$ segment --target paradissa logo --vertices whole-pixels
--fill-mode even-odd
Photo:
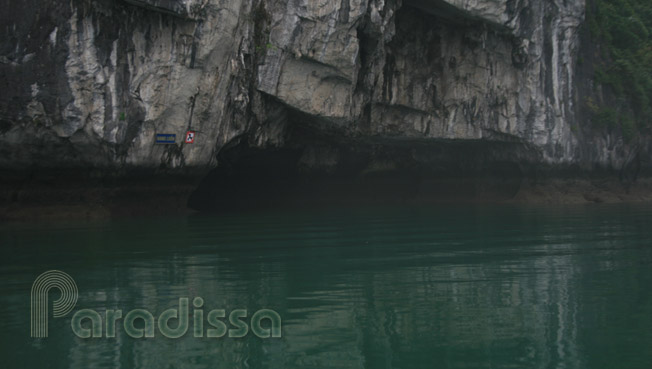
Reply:
[[[72,316],[71,324],[73,332],[80,338],[116,338],[116,326],[121,319],[126,334],[133,338],[154,338],[156,325],[163,336],[170,338],[179,338],[187,334],[189,327],[189,298],[181,297],[178,303],[178,309],[169,309],[160,314],[155,325],[154,315],[145,309],[131,310],[123,316],[122,310],[106,310],[104,316],[94,310],[84,309],[78,311]],[[53,270],[41,274],[34,282],[31,293],[31,336],[43,338],[48,336],[48,295],[51,289],[56,288],[61,292],[61,297],[53,302],[53,317],[60,318],[65,316],[73,310],[78,299],[78,289],[72,277],[61,271]],[[212,310],[205,315],[203,309],[204,301],[200,296],[193,299],[193,337],[219,338],[227,336],[231,338],[245,337],[249,332],[249,326],[244,319],[248,318],[248,311],[244,309],[232,310],[228,316],[229,328],[223,320],[227,317],[225,310],[220,309]],[[251,317],[251,331],[260,338],[278,338],[282,336],[280,315],[272,310],[265,309],[255,312]],[[263,327],[263,321],[267,322],[268,329]],[[209,327],[205,328],[205,321]]]

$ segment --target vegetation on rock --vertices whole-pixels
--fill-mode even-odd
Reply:
[[[590,100],[589,107],[594,113],[594,122],[599,126],[606,126],[611,128],[620,127],[624,138],[629,141],[637,134],[650,128],[652,117],[652,3],[648,0],[594,0],[594,6],[588,6],[586,17],[591,34],[601,45],[599,58],[595,66],[595,79],[596,85],[608,86],[617,99],[606,106],[599,107]]]

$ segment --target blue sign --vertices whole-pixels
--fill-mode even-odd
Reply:
[[[176,143],[176,134],[157,134],[156,137],[156,144],[172,144]]]

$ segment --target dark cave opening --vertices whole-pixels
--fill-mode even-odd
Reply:
[[[488,202],[509,200],[517,194],[525,177],[526,159],[531,153],[520,144],[481,141],[421,140],[406,139],[396,140],[357,139],[328,136],[313,129],[304,127],[300,130],[295,129],[286,147],[262,149],[250,146],[245,139],[220,153],[218,167],[208,174],[189,198],[189,208],[209,212],[269,208],[341,205],[396,204],[438,202]]]

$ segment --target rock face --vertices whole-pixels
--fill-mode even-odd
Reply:
[[[650,145],[632,149],[618,136],[589,134],[575,115],[583,97],[576,89],[576,65],[585,0],[123,0],[73,0],[65,4],[50,0],[9,0],[0,18],[0,167],[15,171],[66,168],[91,168],[102,175],[126,176],[129,171],[187,175],[199,178],[224,163],[222,154],[244,144],[249,150],[295,150],[295,165],[308,172],[338,171],[356,154],[346,154],[343,147],[359,145],[369,158],[358,167],[358,174],[389,163],[395,168],[418,162],[421,168],[455,165],[457,159],[432,153],[446,149],[446,142],[487,148],[471,158],[562,168],[572,166],[621,170],[635,157],[650,157]],[[399,159],[376,154],[383,148],[402,147]],[[156,144],[157,134],[176,134],[175,144]],[[187,131],[194,131],[197,139],[192,144],[183,142]]]
[[[574,119],[573,72],[578,41],[578,29],[582,21],[585,2],[445,1],[408,0],[403,3],[377,1],[350,3],[348,7],[336,2],[284,2],[285,9],[273,12],[279,16],[273,23],[270,41],[278,50],[268,53],[259,71],[258,89],[277,98],[290,107],[365,135],[427,139],[516,140],[536,146],[540,151],[542,161],[549,163],[569,163],[584,160],[577,152],[578,139],[570,130]]]

